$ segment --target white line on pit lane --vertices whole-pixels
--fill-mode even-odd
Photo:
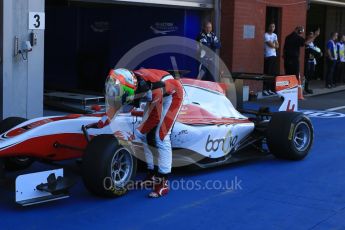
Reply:
[[[345,114],[333,111],[328,111],[308,110],[299,110],[302,112],[307,116],[309,117],[318,118],[328,118],[326,119],[332,118],[330,119],[337,118],[344,118],[345,116]]]
[[[340,110],[345,109],[345,106],[342,106],[338,107],[332,108],[325,110],[328,111],[336,111]]]

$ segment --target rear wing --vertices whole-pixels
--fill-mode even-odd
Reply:
[[[237,109],[243,111],[243,90],[244,80],[263,81],[275,81],[276,91],[279,96],[283,98],[283,102],[278,111],[288,111],[292,112],[294,111],[298,111],[298,103],[299,95],[302,95],[301,91],[301,87],[295,75],[281,76],[277,76],[277,77],[260,74],[242,73],[233,73],[232,77],[235,81],[237,104]]]

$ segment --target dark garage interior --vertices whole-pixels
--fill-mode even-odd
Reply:
[[[169,23],[175,29],[167,35],[182,36],[195,39],[200,31],[202,17],[208,13],[203,10],[196,10],[180,8],[164,8],[160,7],[111,4],[89,3],[55,0],[46,0],[45,59],[45,90],[54,90],[74,92],[102,93],[105,79],[109,71],[123,55],[136,45],[148,39],[164,35],[157,35],[152,31],[151,26],[157,23]],[[153,68],[172,69],[168,55],[164,57],[157,57],[145,62],[145,68]],[[177,55],[177,60],[180,68],[191,70],[190,77],[196,76],[198,65],[194,60]]]

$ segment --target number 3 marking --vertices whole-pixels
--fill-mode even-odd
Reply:
[[[40,16],[37,14],[35,15],[34,16],[35,21],[36,19],[36,23],[34,25],[35,28],[39,28],[41,24],[40,20]]]

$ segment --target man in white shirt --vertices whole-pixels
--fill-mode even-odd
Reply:
[[[264,74],[276,77],[278,74],[277,49],[279,49],[279,44],[277,35],[274,33],[275,29],[275,24],[271,23],[268,28],[268,30],[265,34],[264,38],[265,46],[265,52],[264,50],[265,57],[264,70]],[[263,93],[264,96],[274,95],[275,88],[274,85],[275,80],[273,78],[272,80],[264,82],[264,86]]]

